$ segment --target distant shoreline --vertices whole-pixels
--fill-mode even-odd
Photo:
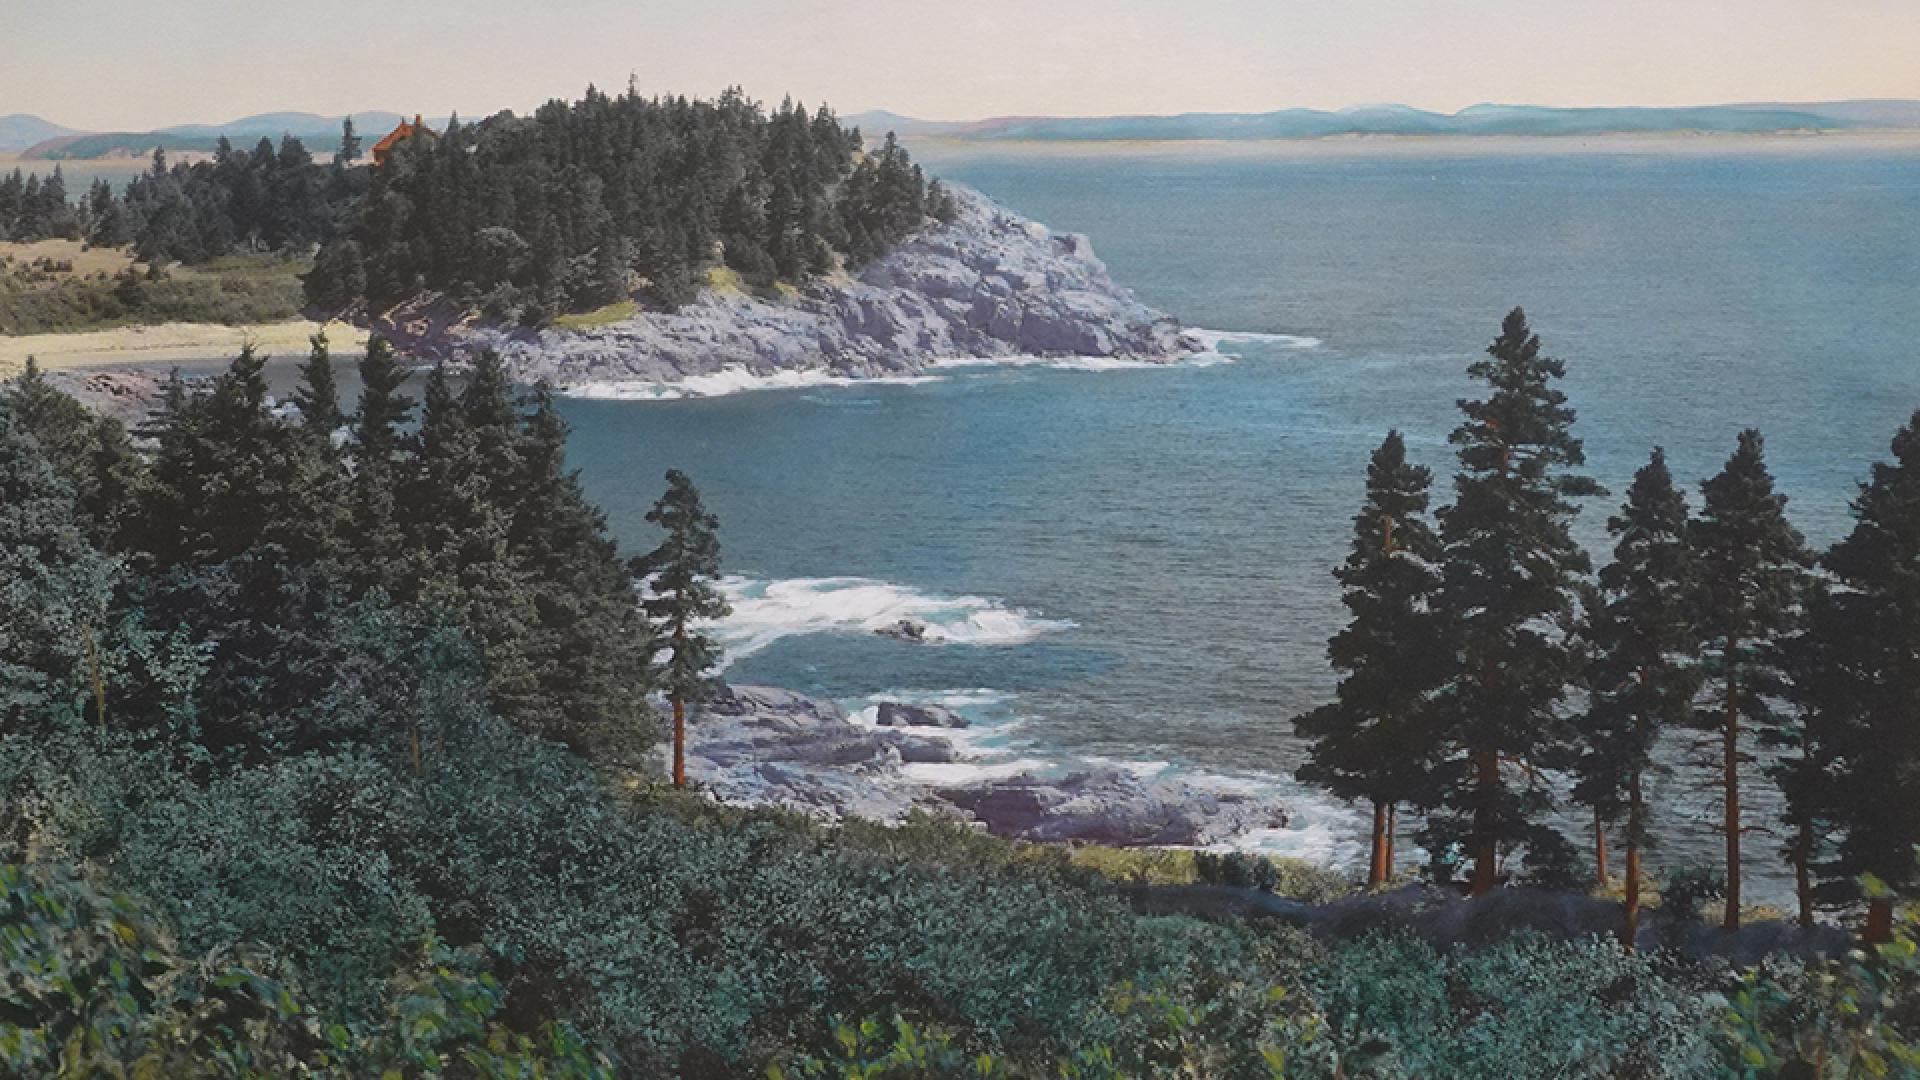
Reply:
[[[324,329],[336,356],[364,351],[368,331],[339,322],[321,323],[303,319],[249,326],[188,323],[132,326],[90,331],[0,337],[0,379],[10,378],[22,371],[30,355],[48,372],[120,368],[163,370],[178,364],[232,357],[249,341],[262,351],[275,354],[306,353],[311,335]]]
[[[1800,151],[1856,149],[1920,150],[1920,129],[1744,133],[1694,131],[1581,134],[1345,134],[1318,136],[1233,139],[1219,138],[1113,139],[1079,138],[993,138],[937,134],[901,136],[904,143],[936,150],[981,151],[1002,148],[1033,152],[1096,152],[1100,151],[1169,152],[1199,149],[1269,154],[1295,152],[1301,156],[1373,150],[1466,153],[1522,149],[1564,152],[1617,152],[1630,149],[1700,151]]]

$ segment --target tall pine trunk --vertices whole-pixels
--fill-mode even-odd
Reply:
[[[1636,768],[1630,780],[1629,807],[1626,838],[1624,918],[1622,930],[1622,943],[1624,950],[1630,953],[1635,950],[1639,927],[1641,898],[1640,893],[1641,858],[1639,839],[1643,813],[1640,772]]]
[[[1391,879],[1396,863],[1397,829],[1397,804],[1390,804],[1388,808],[1388,816],[1386,842],[1386,858],[1385,862],[1387,877]]]
[[[1798,827],[1793,857],[1798,905],[1798,924],[1804,928],[1811,928],[1814,922],[1812,886],[1810,868],[1812,845],[1811,821],[1801,821]]]
[[[1499,754],[1492,750],[1476,751],[1477,781],[1480,797],[1474,812],[1474,856],[1475,862],[1470,888],[1470,896],[1479,896],[1491,892],[1497,884],[1497,846],[1494,834],[1493,805],[1499,783]]]
[[[1723,734],[1724,825],[1726,840],[1726,895],[1723,928],[1737,931],[1741,921],[1741,836],[1739,795],[1738,694],[1733,676],[1729,671]],[[1734,643],[1730,642],[1728,652],[1731,657]]]
[[[1603,815],[1601,810],[1597,805],[1594,809],[1595,865],[1596,885],[1604,890],[1609,882],[1609,866],[1607,840]]]
[[[1376,799],[1373,805],[1370,858],[1367,886],[1369,890],[1377,889],[1383,884],[1387,876],[1388,844],[1388,808],[1384,800]]]
[[[686,787],[684,702],[681,694],[675,693],[671,698],[673,709],[673,784],[677,789]]]
[[[1869,900],[1866,923],[1863,934],[1863,941],[1869,945],[1886,944],[1892,940],[1893,902],[1890,897],[1880,896]]]

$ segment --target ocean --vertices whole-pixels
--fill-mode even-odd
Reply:
[[[1436,475],[1435,500],[1449,500],[1456,399],[1475,391],[1463,373],[1517,304],[1560,359],[1592,474],[1615,493],[1586,505],[1578,535],[1604,559],[1604,521],[1654,444],[1692,491],[1726,459],[1741,428],[1760,427],[1791,517],[1816,545],[1842,535],[1857,482],[1920,403],[1920,144],[1895,139],[1471,140],[1093,147],[919,143],[912,149],[935,175],[972,185],[1024,215],[1089,236],[1117,279],[1188,325],[1214,331],[1215,354],[1167,367],[1079,361],[946,367],[908,383],[801,385],[671,401],[567,401],[573,460],[624,545],[644,550],[657,536],[642,518],[670,466],[688,471],[717,515],[735,614],[718,629],[728,648],[727,677],[831,696],[857,711],[883,697],[956,703],[976,721],[974,770],[1003,772],[1091,761],[1269,795],[1292,811],[1291,826],[1244,838],[1244,847],[1351,864],[1363,856],[1364,814],[1292,781],[1302,751],[1289,719],[1327,699],[1334,682],[1323,649],[1344,615],[1330,570],[1345,555],[1369,452],[1395,427]],[[1710,793],[1678,744],[1652,794],[1662,846],[1648,860],[1655,869],[1718,862]],[[1792,888],[1769,837],[1749,841],[1748,879],[1755,899],[1785,903]],[[927,621],[930,641],[912,645],[873,633],[905,616]],[[1771,799],[1750,799],[1751,823],[1765,825]],[[1577,812],[1565,820],[1577,843],[1586,835]]]

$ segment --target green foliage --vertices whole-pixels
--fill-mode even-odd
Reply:
[[[1391,1049],[1367,1076],[1605,1077],[1692,1077],[1710,1074],[1717,1052],[1712,1035],[1718,1000],[1684,971],[1653,958],[1622,954],[1613,942],[1599,938],[1559,943],[1524,934],[1481,949],[1443,952],[1410,938],[1384,935],[1332,947],[1306,978],[1307,989],[1321,1009],[1336,1045],[1357,1046],[1373,1040]]]
[[[1571,471],[1585,464],[1581,442],[1570,433],[1575,414],[1554,383],[1565,374],[1562,363],[1544,354],[1521,309],[1505,318],[1500,334],[1468,373],[1488,386],[1486,398],[1461,400],[1462,422],[1449,439],[1460,449],[1455,501],[1441,516],[1444,557],[1441,609],[1452,634],[1456,662],[1437,698],[1446,751],[1436,770],[1439,800],[1447,813],[1435,821],[1425,844],[1433,852],[1458,839],[1475,858],[1475,888],[1491,888],[1499,850],[1539,839],[1539,817],[1550,803],[1545,786],[1513,779],[1553,765],[1567,739],[1560,707],[1577,667],[1569,632],[1576,583],[1589,569],[1589,559],[1569,533],[1577,508],[1571,499],[1600,492],[1593,480]]]
[[[0,266],[0,333],[21,334],[58,333],[132,325],[185,322],[245,325],[281,321],[295,317],[305,305],[300,276],[305,264],[298,257],[235,256],[185,272],[149,277],[130,268],[116,275],[64,276],[40,282]]]
[[[563,1025],[548,1025],[536,1037],[511,1032],[496,1020],[503,998],[493,979],[465,972],[463,958],[430,944],[423,961],[384,989],[385,1008],[376,1022],[359,1027],[324,1022],[300,1001],[298,988],[273,973],[272,965],[230,949],[198,958],[186,957],[125,898],[105,895],[86,882],[56,868],[0,864],[0,1064],[10,1075],[245,1078],[276,1076],[329,1077],[483,1077],[538,1076],[569,1080],[599,1080],[614,1075],[608,1063]]]
[[[1920,1077],[1920,913],[1909,907],[1901,912],[1891,942],[1840,960],[1810,965],[1772,961],[1743,976],[1724,1018],[1724,1075],[1735,1077]],[[1869,880],[1862,892],[1883,894],[1878,883]]]

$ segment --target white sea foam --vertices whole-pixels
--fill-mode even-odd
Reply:
[[[1291,349],[1309,349],[1321,346],[1323,341],[1315,337],[1285,334],[1188,328],[1184,331],[1187,335],[1199,339],[1211,352],[1219,352],[1222,346],[1237,343],[1256,343]]]
[[[925,627],[923,643],[933,645],[1005,646],[1027,643],[1048,632],[1073,626],[1070,622],[1050,619],[985,598],[972,596],[944,597],[873,579],[850,577],[792,579],[766,582],[736,576],[723,579],[720,586],[733,611],[714,628],[730,662],[753,654],[786,637],[819,633],[874,633],[909,619]]]
[[[724,396],[761,390],[878,385],[918,385],[945,380],[941,375],[909,375],[858,377],[839,374],[824,369],[784,370],[766,374],[756,374],[742,366],[730,365],[716,372],[687,376],[677,380],[609,380],[571,384],[562,390],[565,395],[586,399],[630,401],[667,401]]]

